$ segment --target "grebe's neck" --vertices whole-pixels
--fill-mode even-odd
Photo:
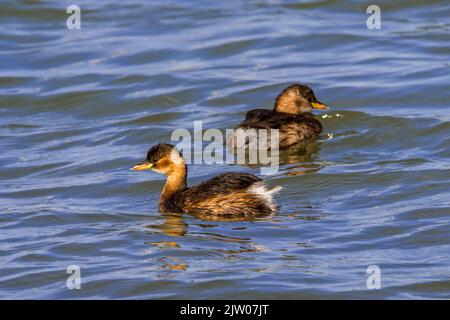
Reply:
[[[283,93],[278,96],[275,101],[274,110],[279,112],[302,115],[311,112],[311,106],[309,102],[305,99],[295,96],[288,92],[289,93]]]
[[[295,102],[290,99],[290,98],[283,95],[281,95],[275,100],[274,110],[278,112],[288,113],[295,114],[297,110],[295,106]]]
[[[159,203],[159,207],[161,212],[170,212],[170,204],[173,202],[171,198],[175,194],[180,191],[184,190],[187,186],[187,167],[185,163],[175,166],[169,173],[165,185],[161,193]]]

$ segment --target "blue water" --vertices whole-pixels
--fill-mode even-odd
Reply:
[[[72,1],[3,1],[0,5],[0,229],[0,298],[114,299],[169,298],[215,299],[220,298],[321,299],[325,298],[382,299],[450,298],[450,139],[450,27],[449,1],[381,1],[381,30],[369,30],[366,25],[368,3],[361,1],[195,1],[76,1],[81,9],[81,30],[66,29],[66,8]],[[283,155],[279,173],[266,177],[268,184],[284,187],[277,199],[281,209],[275,216],[249,221],[207,221],[198,217],[158,213],[157,202],[165,179],[162,175],[131,172],[127,168],[143,158],[148,147],[158,142],[170,140],[171,132],[178,128],[193,129],[193,121],[201,120],[205,128],[232,129],[250,108],[271,108],[275,97],[286,85],[297,82],[308,83],[331,110],[317,113],[325,132],[307,150]],[[196,164],[189,166],[189,184],[197,183],[224,172],[239,171],[259,174],[258,167]],[[81,289],[68,290],[66,268],[72,264],[81,268]],[[367,288],[367,267],[377,265],[381,272],[381,289]]]

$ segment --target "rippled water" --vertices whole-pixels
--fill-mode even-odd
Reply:
[[[66,29],[66,7],[74,1],[33,1],[3,0],[0,9],[0,298],[374,298],[450,298],[450,121],[450,30],[448,1],[400,1],[381,3],[382,30],[366,29],[367,4],[363,1],[250,1],[200,1],[193,4],[186,1],[75,1],[81,7],[82,30]],[[192,130],[194,120],[202,120],[205,128],[233,128],[251,107],[270,108],[280,89],[293,82],[310,83],[318,97],[333,108],[318,114],[325,128],[321,139],[305,151],[283,155],[280,172],[267,178],[269,184],[285,187],[278,199],[281,208],[277,216],[251,221],[205,221],[197,217],[161,214],[157,209],[157,200],[164,181],[161,175],[130,172],[128,168],[143,157],[148,146],[170,138],[171,131],[180,127]],[[259,173],[259,169],[233,165],[190,165],[189,182],[193,184],[228,170]],[[67,290],[68,265],[81,266],[82,290]],[[367,290],[367,266],[378,265],[381,270],[381,290]]]

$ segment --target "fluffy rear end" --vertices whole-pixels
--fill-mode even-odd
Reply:
[[[271,189],[268,189],[264,182],[260,181],[255,183],[248,189],[250,193],[251,193],[258,197],[272,212],[276,211],[277,207],[274,202],[273,197],[275,193],[279,192],[282,188],[283,187],[278,186]]]

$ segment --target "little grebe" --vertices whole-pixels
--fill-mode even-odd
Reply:
[[[282,188],[277,186],[269,190],[262,180],[251,174],[243,173],[227,173],[219,175],[196,186],[187,187],[187,168],[185,160],[177,149],[169,144],[161,143],[149,149],[146,160],[132,167],[133,170],[151,170],[168,176],[159,200],[159,210],[162,212],[199,214],[200,215],[231,216],[256,216],[270,214],[277,210],[272,198],[273,194]]]
[[[275,101],[274,110],[260,109],[255,109],[247,112],[245,120],[238,126],[234,130],[233,134],[229,137],[228,144],[233,149],[237,147],[238,136],[243,137],[249,133],[245,132],[250,129],[279,129],[279,148],[281,149],[290,147],[298,143],[309,139],[318,136],[322,129],[321,123],[312,116],[311,109],[329,109],[326,105],[317,100],[311,88],[305,85],[297,84],[293,84],[284,89],[278,96]],[[267,148],[270,149],[270,141]]]

